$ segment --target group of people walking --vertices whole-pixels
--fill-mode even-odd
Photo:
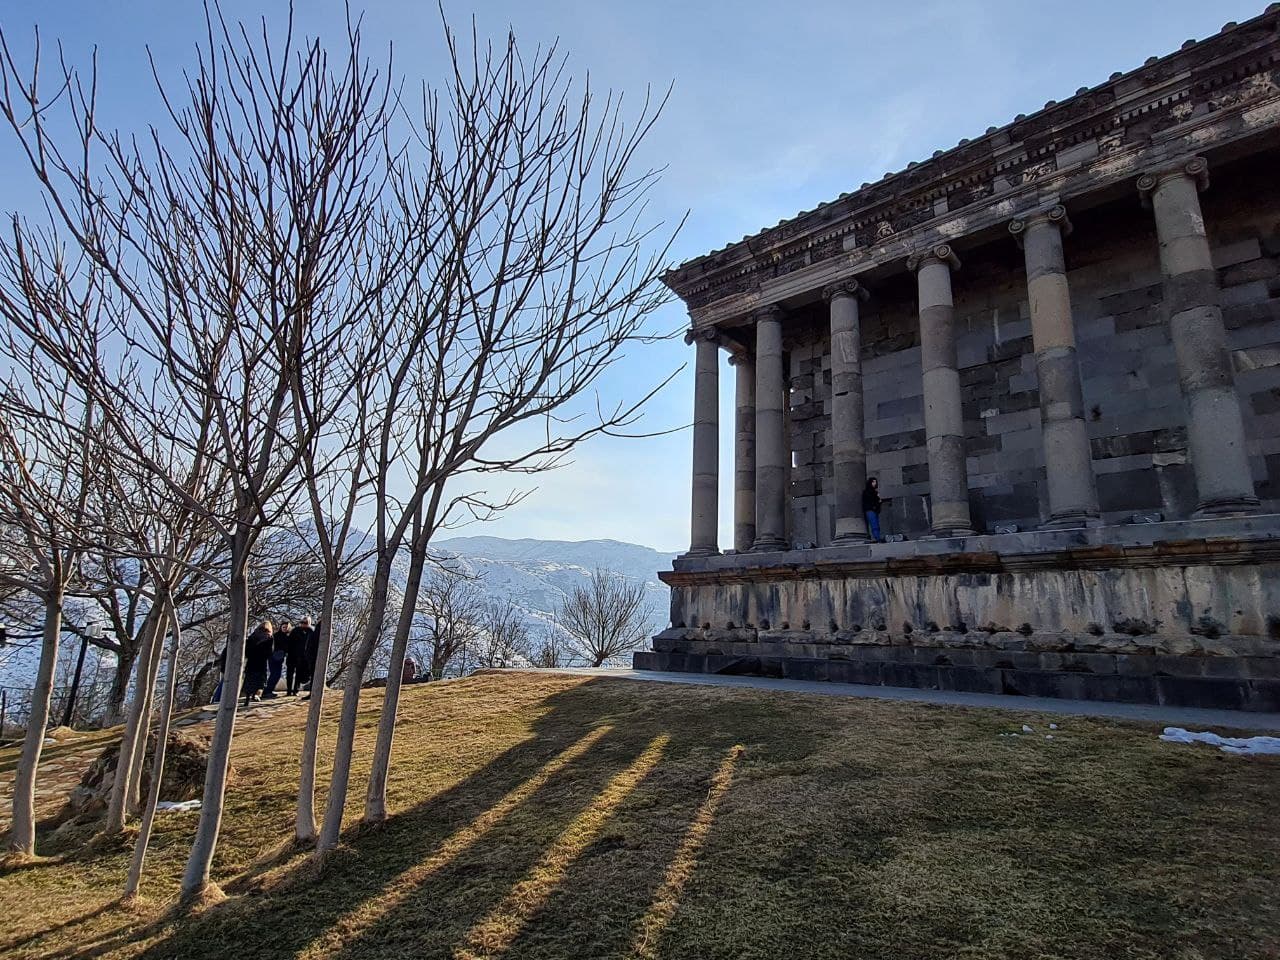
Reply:
[[[245,639],[244,670],[240,693],[246,706],[255,699],[273,699],[279,696],[276,690],[283,674],[286,695],[293,696],[310,687],[318,649],[319,633],[308,615],[297,624],[282,620],[278,627],[269,620],[264,620]],[[223,682],[219,681],[212,702],[219,702],[223,691]],[[219,657],[219,665],[225,672],[226,650]]]
[[[318,645],[318,632],[312,627],[309,615],[296,626],[285,620],[277,627],[269,620],[263,621],[246,639],[244,678],[241,691],[246,704],[260,695],[263,700],[277,698],[276,688],[283,672],[286,680],[286,695],[296,696],[303,686],[310,684]]]

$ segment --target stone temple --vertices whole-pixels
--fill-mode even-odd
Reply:
[[[961,690],[1280,711],[1280,4],[1263,14],[1075,94],[668,272],[663,279],[690,309],[695,365],[691,543],[662,577],[672,590],[670,625],[634,660],[637,668],[742,673]],[[735,380],[733,544],[719,543],[719,388],[725,358]],[[868,475],[879,479],[887,543],[870,543],[860,496]]]

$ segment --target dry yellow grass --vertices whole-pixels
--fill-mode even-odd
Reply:
[[[300,731],[294,718],[245,730],[236,740],[234,783],[215,872],[229,898],[186,916],[170,907],[195,815],[170,815],[160,821],[142,904],[115,905],[127,865],[127,849],[41,839],[54,859],[0,874],[0,955],[7,957],[301,957],[349,960],[406,957],[884,958],[973,957],[1219,958],[1280,956],[1280,763],[1159,742],[1152,726],[1054,718],[1063,728],[1046,741],[1048,718],[898,703],[521,673],[406,689],[389,792],[392,819],[378,830],[351,830],[338,854],[316,875],[289,843]],[[366,757],[381,697],[371,690],[362,711],[361,754]],[[365,767],[357,766],[351,813],[358,816]],[[1036,736],[1000,737],[1026,721],[1037,728]]]

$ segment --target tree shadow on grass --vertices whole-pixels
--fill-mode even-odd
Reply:
[[[155,960],[177,956],[238,956],[247,950],[257,958],[294,956],[305,950],[319,956],[374,957],[409,948],[415,956],[449,955],[472,927],[491,914],[566,834],[580,838],[588,850],[617,843],[609,831],[622,810],[653,809],[671,792],[673,777],[686,783],[684,804],[674,804],[650,826],[667,854],[673,852],[697,805],[698,783],[716,768],[718,744],[704,744],[695,728],[674,712],[649,709],[640,693],[614,686],[602,697],[592,680],[546,698],[547,712],[533,724],[533,734],[455,786],[396,816],[380,829],[349,831],[343,849],[312,879],[307,863],[296,866],[265,886],[191,916],[159,918],[144,929],[121,929],[64,955],[76,958],[99,955],[125,942],[160,934],[142,956]],[[643,915],[645,895],[660,884],[663,862],[659,857],[648,877],[638,878],[635,911]],[[594,826],[599,835],[575,833],[602,797],[613,797],[613,805]],[[568,873],[545,894],[557,894],[577,881]],[[667,757],[678,761],[666,772]]]
[[[553,957],[626,955],[640,944],[643,956],[658,955],[649,949],[660,940],[722,801],[744,756],[737,739],[753,740],[753,731],[763,735],[780,717],[769,704],[734,702],[734,724],[707,729],[705,700],[685,710],[666,702],[660,713],[636,699],[626,717],[617,721],[612,737],[638,758],[660,737],[661,757],[642,768],[620,793],[582,791],[571,819],[558,818],[550,831],[537,821],[544,813],[532,805],[511,822],[509,835],[474,853],[458,870],[431,875],[372,923],[333,940],[339,950],[324,955],[335,960],[366,960],[386,956],[450,957],[526,956]],[[788,755],[805,753],[811,741],[799,730],[782,751]],[[610,706],[628,705],[615,686]],[[508,860],[509,853],[518,847],[521,856]]]

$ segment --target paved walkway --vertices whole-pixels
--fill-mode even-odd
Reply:
[[[741,687],[773,691],[820,694],[830,696],[858,697],[965,707],[996,708],[1011,711],[1101,717],[1156,723],[1199,731],[1212,728],[1251,731],[1280,731],[1280,713],[1253,713],[1227,710],[1043,698],[795,680],[747,676],[633,670],[629,668],[561,668],[556,672],[649,682]]]

